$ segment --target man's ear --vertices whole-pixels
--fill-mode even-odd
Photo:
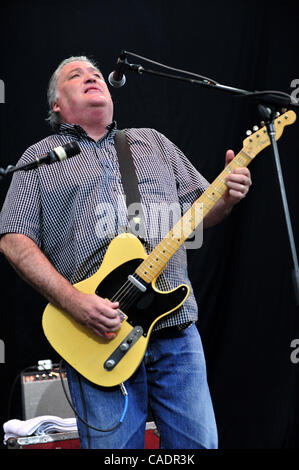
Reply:
[[[53,111],[56,112],[60,112],[60,107],[57,102],[54,102],[52,106]]]

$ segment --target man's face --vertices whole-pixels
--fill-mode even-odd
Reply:
[[[113,113],[113,103],[107,86],[101,74],[93,65],[88,62],[82,61],[75,61],[67,64],[60,71],[57,82],[57,97],[53,105],[53,110],[60,113],[61,121],[71,123],[79,123],[84,119],[88,119],[89,116],[95,116],[95,118],[99,115],[109,123],[112,121]]]

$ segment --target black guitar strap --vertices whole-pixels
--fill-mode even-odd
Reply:
[[[117,130],[115,137],[115,146],[117,153],[123,187],[126,197],[126,203],[128,211],[128,216],[130,232],[137,236],[142,241],[144,241],[145,231],[145,217],[142,208],[137,176],[135,167],[129,144],[125,134],[123,131]]]

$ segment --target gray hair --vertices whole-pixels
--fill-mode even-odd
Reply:
[[[72,56],[62,61],[57,68],[51,77],[49,83],[48,87],[47,96],[48,104],[49,108],[47,120],[49,124],[54,131],[57,131],[61,122],[59,113],[53,110],[53,104],[57,98],[58,94],[57,93],[57,82],[59,74],[62,68],[67,64],[71,62],[78,61],[83,61],[89,63],[99,70],[97,65],[94,60],[89,58],[85,56]]]

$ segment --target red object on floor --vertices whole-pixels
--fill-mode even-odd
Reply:
[[[146,429],[145,436],[145,449],[159,449],[159,435],[156,427],[153,422],[153,427],[150,427]],[[147,426],[150,424],[152,423],[147,423]]]
[[[77,432],[67,432],[63,433],[58,433],[39,436],[34,436],[11,438],[7,441],[7,449],[80,449],[80,443]],[[146,422],[145,441],[145,449],[159,449],[159,435],[154,422]]]

